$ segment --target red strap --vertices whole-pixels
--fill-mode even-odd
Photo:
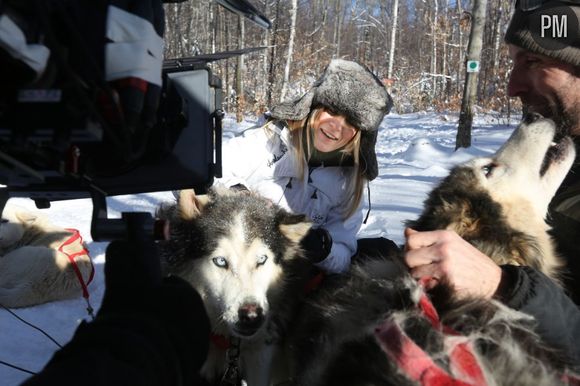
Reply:
[[[424,315],[430,322],[435,328],[440,329],[441,325],[438,313],[432,303],[426,295],[425,293],[422,293],[418,304]]]
[[[425,386],[483,386],[487,383],[479,383],[471,379],[467,382],[456,378],[448,373],[437,365],[428,354],[407,336],[397,322],[390,318],[381,324],[375,331],[375,335],[381,348],[406,376],[413,381]]]
[[[93,280],[94,274],[94,266],[90,258],[88,251],[84,246],[82,238],[79,231],[71,228],[65,229],[73,234],[69,238],[64,241],[58,249],[58,251],[64,253],[68,258],[72,266],[77,278],[81,285],[84,299],[85,298],[88,302],[89,296],[87,285]],[[75,257],[85,255],[89,256],[89,261],[91,265],[91,270],[89,278],[86,284],[75,260]],[[76,242],[78,242],[82,247],[81,251],[74,253],[70,254],[65,251],[64,248],[69,245]]]
[[[225,350],[229,349],[230,347],[230,342],[225,336],[212,333],[210,335],[210,341],[216,346],[220,349]]]
[[[428,319],[432,326],[446,334],[444,338],[445,347],[449,357],[450,374],[438,366],[427,353],[408,337],[395,319],[391,317],[376,328],[375,335],[381,347],[387,354],[410,379],[426,386],[450,385],[457,386],[487,386],[483,371],[473,351],[473,347],[466,338],[462,337],[454,330],[441,324],[437,311],[426,294],[422,293],[418,305],[424,316]]]
[[[461,336],[454,330],[441,324],[437,311],[427,296],[423,293],[420,298],[418,305],[425,317],[429,320],[433,327],[438,329],[445,333],[444,342],[445,350],[448,354],[450,374],[438,366],[429,355],[411,340],[400,326],[396,319],[392,317],[386,320],[376,328],[375,335],[380,347],[407,377],[424,386],[487,386],[485,376],[476,356],[471,342],[465,337]],[[561,376],[562,381],[573,386],[580,386],[580,377],[572,373],[566,373]]]
[[[472,345],[464,338],[458,338],[462,340],[451,349],[450,358],[450,368],[451,372],[461,379],[469,381],[472,385],[486,385],[485,377],[481,368],[478,363],[477,359],[474,354]],[[449,342],[454,338],[445,338]]]
[[[314,290],[320,286],[325,277],[324,272],[319,272],[319,273],[312,277],[305,285],[303,290],[304,294],[307,294]]]
[[[418,305],[425,317],[429,320],[433,327],[447,334],[452,335],[460,335],[458,332],[451,328],[442,324],[441,324],[438,313],[434,306],[430,300],[424,292],[421,295]]]

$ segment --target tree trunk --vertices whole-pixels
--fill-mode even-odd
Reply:
[[[498,12],[497,10],[497,16],[495,28],[494,49],[493,48],[494,62],[494,68],[493,66],[494,79],[497,75],[499,64],[499,60],[501,51],[502,37],[503,36],[502,27],[503,3],[502,5],[500,1]]]
[[[272,107],[272,96],[275,85],[276,74],[275,73],[276,65],[275,63],[277,55],[277,39],[279,31],[280,9],[280,0],[276,0],[276,15],[274,21],[272,36],[272,46],[270,56],[270,64],[268,74],[268,82],[267,99],[267,103],[268,107]]]
[[[471,130],[473,118],[473,113],[472,109],[476,100],[478,77],[478,72],[467,72],[466,66],[466,77],[458,128],[456,140],[456,149],[462,147],[466,148],[471,146]],[[472,60],[479,61],[481,56],[482,45],[485,22],[487,0],[474,0],[472,23],[467,55],[467,60]]]
[[[227,59],[224,61],[225,65],[225,85],[224,89],[225,91],[226,111],[231,112],[231,86],[230,61],[231,60]],[[229,43],[231,40],[230,25],[226,20],[224,24],[225,30],[225,49],[228,50],[229,48]],[[222,11],[222,15],[224,14]]]
[[[237,122],[243,122],[244,104],[244,97],[243,78],[244,56],[240,54],[237,58],[236,83],[236,105],[237,107],[236,112],[236,116]],[[238,16],[239,36],[239,49],[244,48],[244,21],[242,16]]]
[[[458,39],[459,55],[459,59],[457,63],[457,94],[461,90],[459,89],[461,82],[461,75],[465,69],[461,66],[465,66],[464,57],[465,52],[463,46],[463,29],[462,25],[463,11],[461,1],[456,1],[456,9],[458,20],[457,26],[458,28]]]
[[[268,87],[269,89],[268,80],[268,69],[269,49],[264,49],[262,55],[263,59],[262,66],[262,94],[260,106],[261,113],[266,109],[268,94]],[[266,48],[269,44],[271,35],[270,30],[266,30],[263,40],[262,45]],[[264,14],[267,15],[269,14],[269,4],[268,0],[264,0],[265,5]]]
[[[394,56],[395,52],[396,40],[396,36],[398,17],[398,0],[394,0],[393,4],[393,8],[392,10],[393,16],[391,30],[390,42],[389,55],[387,77],[388,79],[392,79],[393,75]],[[391,87],[389,85],[389,90]]]
[[[432,84],[431,95],[431,99],[436,98],[438,89],[438,77],[434,76],[437,74],[437,61],[438,57],[437,44],[437,31],[438,9],[438,1],[434,0],[433,19],[432,17],[431,24],[432,46],[432,53],[430,70],[431,74]]]
[[[285,100],[289,80],[290,68],[292,61],[294,42],[296,31],[297,5],[297,0],[292,0],[292,3],[290,12],[291,20],[289,41],[285,68],[280,100],[281,101]]]
[[[322,47],[326,46],[327,44],[326,28],[328,15],[328,2],[324,0],[323,7],[322,16],[322,20],[319,24],[320,32],[320,42]],[[316,57],[315,59],[317,63],[321,61],[322,51],[323,50],[317,50],[316,53]]]
[[[218,36],[219,24],[219,20],[217,16],[217,9],[218,5],[216,4],[211,4],[208,8],[210,14],[210,18],[212,27],[211,44],[211,53],[213,53],[217,52],[217,48],[218,42],[217,43]]]
[[[340,56],[341,35],[342,29],[343,17],[343,11],[341,7],[341,1],[337,1],[335,8],[335,16],[337,19],[335,26],[333,44],[334,42],[335,49],[334,53],[333,58],[339,58]]]

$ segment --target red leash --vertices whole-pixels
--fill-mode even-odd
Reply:
[[[432,358],[411,339],[407,336],[396,317],[390,317],[375,329],[375,336],[381,348],[408,378],[425,386],[488,386],[483,371],[474,352],[472,344],[466,337],[458,336],[456,332],[451,329],[441,325],[439,317],[436,310],[426,295],[422,294],[418,305],[425,316],[431,323],[433,327],[442,331],[446,334],[444,338],[445,349],[448,353],[450,373],[443,369],[434,362]]]
[[[84,246],[82,237],[77,229],[68,228],[64,230],[71,232],[72,234],[69,238],[62,243],[58,250],[67,256],[82,288],[82,295],[85,299],[87,303],[87,311],[94,319],[93,309],[89,301],[89,292],[87,286],[93,281],[95,269],[88,251]],[[91,267],[91,271],[87,282],[85,282],[76,262],[75,257],[85,255],[89,258],[89,260]],[[78,247],[74,248],[75,252],[70,253],[64,250],[66,247],[70,246],[76,242],[80,247],[80,251]]]

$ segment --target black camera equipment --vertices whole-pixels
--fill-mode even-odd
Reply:
[[[50,206],[51,201],[91,197],[93,202],[92,239],[98,241],[125,238],[126,220],[107,218],[106,196],[192,188],[203,193],[221,173],[222,83],[207,66],[209,62],[247,53],[264,47],[162,61],[164,22],[162,0],[0,0],[0,168],[0,212],[10,197],[29,197],[41,208]],[[246,0],[216,0],[219,4],[265,28],[270,28],[271,22]],[[154,232],[154,219],[141,219],[145,232]]]

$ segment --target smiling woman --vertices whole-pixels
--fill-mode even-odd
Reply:
[[[362,200],[365,183],[376,178],[378,171],[375,149],[378,127],[392,105],[392,100],[381,81],[367,68],[357,63],[343,60],[333,60],[308,92],[296,99],[284,102],[271,108],[265,126],[246,131],[243,136],[228,141],[223,151],[223,178],[218,182],[229,187],[235,186],[254,191],[266,197],[286,209],[308,216],[313,223],[313,227],[303,240],[302,247],[307,257],[320,268],[328,272],[343,272],[349,269],[352,256],[357,252],[357,234],[362,224]]]
[[[345,117],[341,115],[334,115],[323,109],[317,115],[313,128],[313,145],[315,149],[321,152],[331,152],[340,149],[352,140],[358,131],[358,129],[347,122]]]

